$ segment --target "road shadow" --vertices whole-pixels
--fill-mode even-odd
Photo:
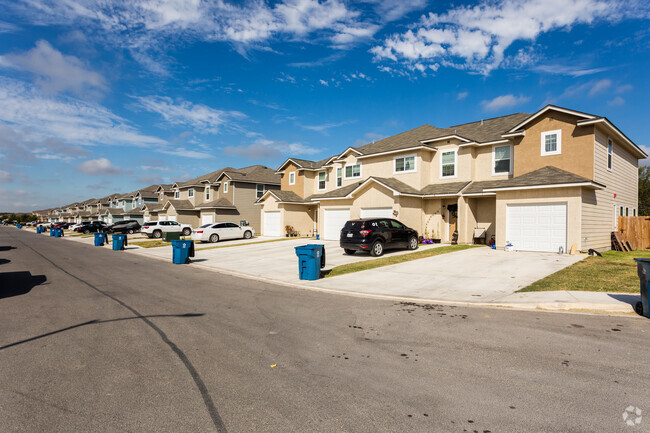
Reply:
[[[2,258],[0,258],[0,265],[6,264],[11,262],[11,260]]]
[[[10,246],[0,246],[0,251],[8,251],[14,249],[16,249],[16,247]]]
[[[33,287],[44,283],[48,279],[43,275],[33,275],[28,271],[23,271],[19,272],[10,272],[0,273],[0,299],[23,295],[29,293]]]
[[[191,260],[190,258],[190,263],[197,263],[207,261],[207,259],[196,259],[192,258]]]
[[[637,303],[641,301],[641,297],[640,295],[618,294],[612,293],[608,293],[608,296],[621,302],[626,303],[630,305],[634,308]]]
[[[167,317],[189,318],[196,317],[201,317],[205,315],[205,313],[186,313],[182,314],[166,314],[144,315],[102,320],[97,319],[77,324],[39,335],[2,346],[0,346],[0,350],[2,350],[36,340],[74,329],[90,325],[138,319],[143,319]]]

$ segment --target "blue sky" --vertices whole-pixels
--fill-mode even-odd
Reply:
[[[346,149],[428,123],[442,127],[518,112],[533,112],[550,103],[607,117],[634,141],[649,150],[650,87],[647,78],[650,67],[650,4],[646,1],[590,0],[512,0],[468,2],[413,0],[288,0],[278,1],[56,0],[0,0],[0,210],[23,211],[49,207],[160,183],[180,181],[227,166],[241,167],[259,163],[275,168],[289,156],[318,160]]]

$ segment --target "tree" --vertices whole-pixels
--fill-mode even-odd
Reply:
[[[638,184],[638,193],[639,215],[642,216],[650,216],[650,167],[645,167],[640,167],[638,170],[639,175]]]

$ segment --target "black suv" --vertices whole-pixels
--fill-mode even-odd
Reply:
[[[110,225],[105,228],[108,233],[113,233],[132,234],[140,230],[141,226],[137,220],[123,220],[125,221],[120,221]]]
[[[100,232],[105,230],[106,226],[105,222],[97,221],[90,222],[84,222],[83,225],[75,229],[74,231],[86,234],[93,232]]]
[[[350,255],[358,251],[369,251],[372,256],[379,256],[383,255],[385,249],[400,248],[404,248],[414,250],[418,248],[418,232],[393,219],[385,218],[367,218],[348,221],[341,231],[340,242],[340,246],[344,249],[345,253]]]

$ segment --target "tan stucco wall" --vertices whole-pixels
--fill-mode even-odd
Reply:
[[[300,197],[304,198],[305,194],[305,180],[304,171],[298,173],[298,167],[294,164],[290,162],[284,167],[283,172],[281,179],[281,189],[284,191],[291,191],[295,193]],[[289,182],[289,175],[291,172],[295,172],[295,184],[290,186]]]
[[[264,233],[264,223],[263,212],[279,211],[281,228],[283,233],[286,225],[290,225],[302,236],[308,236],[312,235],[315,227],[314,217],[317,212],[317,205],[309,206],[288,204],[284,203],[278,203],[275,197],[271,196],[260,206],[260,233]]]
[[[492,175],[493,167],[493,157],[494,147],[507,146],[507,142],[502,144],[476,147],[474,149],[474,161],[473,176],[472,180],[479,181],[490,181],[507,179],[512,176],[508,174]],[[511,144],[511,157],[514,157],[514,150]]]
[[[577,117],[553,111],[525,126],[525,137],[515,141],[514,152],[514,175],[518,176],[548,166],[553,166],[589,179],[593,179],[594,163],[592,156],[594,152],[594,126],[577,127],[575,124]],[[555,130],[561,130],[561,154],[555,155],[541,156],[541,133]]]
[[[563,203],[567,203],[567,250],[569,250],[573,244],[577,245],[578,250],[582,250],[581,235],[582,205],[582,187],[574,187],[572,188],[564,188],[542,189],[510,191],[498,192],[496,198],[496,235],[495,240],[497,248],[504,248],[506,240],[506,209],[508,204],[540,204]]]

